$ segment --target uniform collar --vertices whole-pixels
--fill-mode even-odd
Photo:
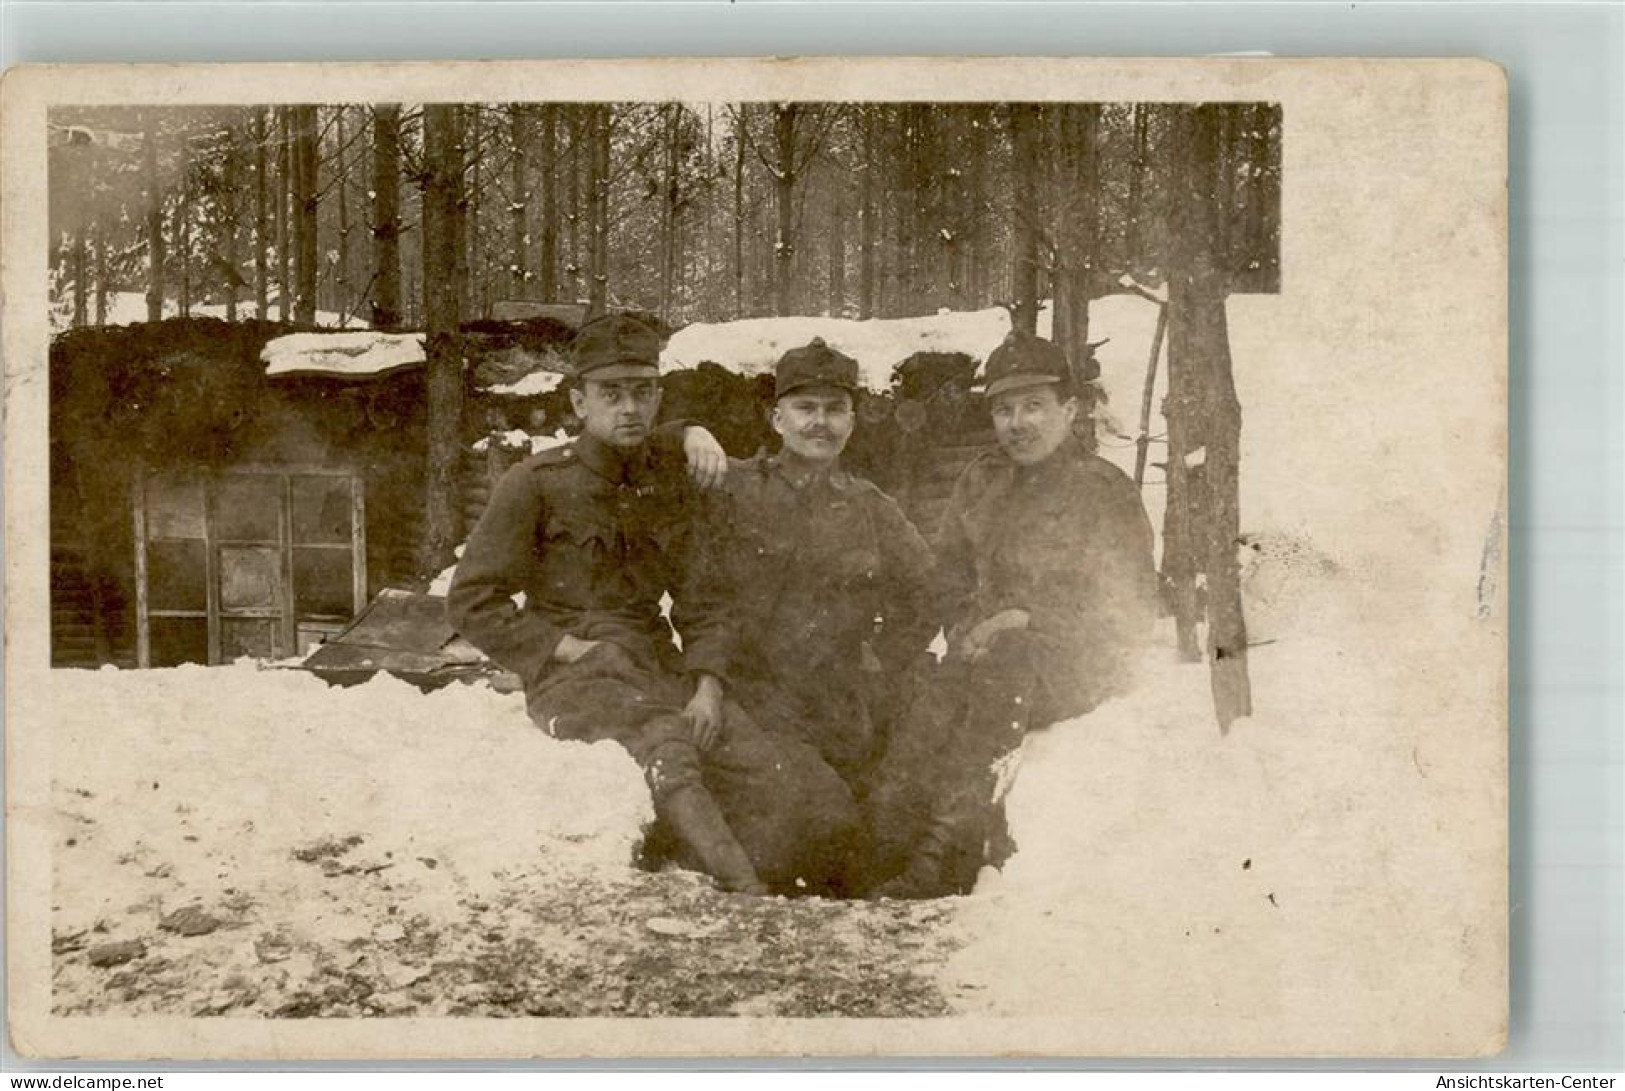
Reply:
[[[851,481],[850,475],[842,468],[838,460],[826,472],[786,457],[782,453],[770,457],[767,462],[775,474],[796,490],[800,491],[820,480],[826,480],[835,491],[844,491],[849,488]]]
[[[1036,464],[1023,466],[1005,455],[1006,461],[1013,469],[1018,478],[1024,480],[1044,480],[1065,472],[1081,463],[1087,453],[1075,435],[1067,438],[1044,460]]]
[[[577,438],[575,445],[576,456],[587,468],[611,483],[620,484],[628,482],[639,476],[649,465],[650,445],[646,442],[628,451],[605,443],[585,432]]]

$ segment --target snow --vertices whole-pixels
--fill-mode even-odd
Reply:
[[[1291,350],[1272,297],[1231,297],[1228,314],[1239,398],[1246,411],[1242,441],[1243,593],[1249,628],[1254,714],[1221,735],[1214,719],[1208,667],[1177,662],[1167,622],[1147,655],[1135,691],[1084,716],[1029,735],[1006,807],[1017,853],[958,904],[962,946],[945,975],[966,1013],[993,1016],[1053,1014],[1145,1029],[1140,1048],[1156,1048],[1174,1018],[1183,1043],[1199,1050],[1206,1028],[1224,1026],[1227,1049],[1269,1051],[1272,1011],[1321,1019],[1328,1053],[1345,1043],[1401,1054],[1441,1008],[1500,988],[1496,936],[1479,934],[1475,906],[1498,896],[1495,867],[1467,850],[1479,829],[1493,858],[1493,825],[1504,816],[1504,784],[1492,777],[1504,694],[1461,664],[1493,662],[1504,650],[1496,625],[1483,622],[1475,598],[1485,527],[1445,516],[1474,509],[1458,461],[1447,457],[1453,436],[1416,429],[1407,416],[1383,411],[1396,390]],[[1102,364],[1107,389],[1126,392],[1136,352],[1142,381],[1147,338]],[[1092,315],[1091,340],[1118,320],[1155,319],[1150,302],[1113,297],[1107,321]],[[1357,420],[1327,448],[1328,424]],[[1253,1031],[1236,1032],[1237,1013],[1257,1013]],[[1147,508],[1160,526],[1161,498],[1148,489]],[[1120,465],[1133,451],[1102,447]],[[1488,519],[1494,494],[1477,497]]]
[[[396,334],[366,331],[361,332],[307,333],[292,334],[270,340],[261,351],[261,360],[266,363],[267,376],[297,374],[321,374],[354,377],[371,376],[423,363],[426,359],[423,334]]]
[[[973,312],[954,312],[909,318],[857,320],[814,316],[747,319],[720,323],[694,323],[672,335],[660,359],[666,370],[693,369],[707,360],[746,375],[769,373],[783,354],[817,338],[858,361],[862,385],[878,393],[890,388],[894,367],[917,352],[961,352],[980,362],[1010,331],[1010,318],[1006,309],[996,307]],[[1047,310],[1041,319],[1040,334],[1046,334]]]
[[[558,372],[546,370],[536,370],[527,374],[515,382],[502,384],[488,388],[488,393],[518,397],[532,397],[547,394],[558,388],[564,380],[565,376]]]
[[[427,695],[384,674],[353,688],[333,688],[309,673],[239,664],[227,667],[54,672],[57,819],[75,843],[57,855],[58,929],[69,931],[122,917],[152,871],[163,869],[171,904],[216,899],[222,887],[290,903],[305,928],[320,930],[335,911],[322,894],[318,874],[308,886],[289,857],[324,841],[362,838],[345,861],[386,868],[404,911],[427,910],[455,897],[492,888],[513,872],[531,869],[600,871],[625,867],[652,812],[641,774],[620,746],[557,741],[530,724],[520,694],[502,695],[484,686],[452,685]]]
[[[531,455],[563,446],[571,442],[574,437],[564,430],[560,429],[551,434],[532,434],[520,429],[512,429],[505,432],[483,437],[471,445],[472,450],[483,453],[490,449],[494,441],[499,448],[528,448]]]
[[[108,294],[106,326],[130,325],[149,321],[145,294],[137,292],[113,292]],[[354,329],[367,329],[370,325],[358,315],[341,315],[335,312],[317,310],[314,323],[322,327]],[[61,299],[54,303],[50,312],[52,333],[61,332],[71,327],[72,303],[70,287]],[[189,308],[190,317],[207,317],[225,320],[226,305],[195,303]],[[256,312],[252,298],[237,301],[238,321],[253,320]],[[163,306],[163,318],[179,318],[180,310],[177,300],[165,299]],[[94,320],[94,298],[88,300],[87,311]],[[271,300],[271,314],[280,314],[276,302]]]

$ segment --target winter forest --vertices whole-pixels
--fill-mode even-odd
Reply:
[[[1078,302],[1160,279],[1189,225],[1175,193],[1177,159],[1202,159],[1211,253],[1234,291],[1272,291],[1276,282],[1280,159],[1279,109],[1259,103],[1200,108],[1150,104],[669,104],[310,105],[198,108],[102,107],[53,111],[51,217],[55,298],[71,325],[103,324],[117,292],[145,293],[148,321],[212,306],[227,317],[417,329],[431,324],[439,285],[460,319],[489,318],[501,300],[576,300],[655,313],[669,325],[766,315],[907,316],[1005,303],[1031,315],[1031,300],[1055,297],[1060,313],[1082,314]]]

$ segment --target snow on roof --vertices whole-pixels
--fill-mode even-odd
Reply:
[[[661,357],[662,366],[669,370],[693,369],[707,360],[747,376],[769,372],[785,351],[805,345],[816,337],[859,362],[861,383],[874,392],[890,388],[894,366],[918,352],[964,353],[980,363],[1010,330],[1009,313],[1001,306],[978,311],[941,313],[910,318],[857,320],[822,317],[789,317],[749,319],[730,322],[693,324],[673,334]],[[1040,335],[1047,335],[1048,309],[1040,317]]]
[[[291,374],[322,374],[357,377],[377,375],[405,367],[423,363],[426,359],[422,334],[393,334],[370,331],[292,334],[270,340],[262,350],[259,358],[267,364],[266,375],[271,376]]]

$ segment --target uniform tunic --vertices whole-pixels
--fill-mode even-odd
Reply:
[[[877,707],[937,631],[932,556],[926,543],[895,502],[874,485],[837,468],[817,474],[779,456],[733,462],[728,476],[729,574],[739,639],[728,674],[730,689],[765,729],[791,733],[813,744],[850,784],[857,784],[871,764],[877,741]]]
[[[990,452],[968,466],[955,487],[935,549],[945,598],[962,606],[949,631],[949,656],[939,665],[925,665],[912,678],[911,703],[889,746],[869,808],[873,833],[880,845],[878,871],[896,871],[934,819],[949,821],[962,843],[956,885],[967,889],[1002,816],[994,804],[1013,767],[1010,761],[1028,729],[1083,714],[1130,684],[1135,661],[1155,621],[1155,582],[1151,525],[1132,481],[1114,466],[1071,443],[1035,466],[1020,466],[1001,451]],[[965,659],[958,649],[975,625],[1009,608],[1027,612],[1030,625],[997,635],[979,659]]]
[[[834,843],[849,837],[856,812],[843,784],[811,747],[764,733],[730,702],[719,741],[702,754],[680,714],[694,687],[681,675],[704,671],[726,678],[732,640],[717,570],[699,533],[706,499],[686,477],[682,453],[672,433],[661,433],[629,454],[587,436],[522,462],[505,473],[464,549],[447,598],[451,622],[469,641],[523,678],[530,717],[552,736],[589,741],[612,739],[624,746],[643,769],[659,812],[662,800],[680,787],[699,784],[712,795],[764,881],[781,886],[805,876],[816,882]],[[553,652],[564,635],[601,643],[571,665],[553,661]],[[672,623],[684,641],[679,654],[659,604],[667,591],[673,596]]]

